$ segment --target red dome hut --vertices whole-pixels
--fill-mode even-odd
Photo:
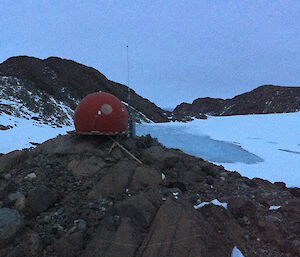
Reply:
[[[125,107],[119,99],[111,94],[103,92],[99,92],[90,94],[83,98],[77,107],[75,111],[74,122],[75,128],[77,133],[88,134],[90,133],[108,135],[121,133],[127,129],[128,119],[128,113]]]

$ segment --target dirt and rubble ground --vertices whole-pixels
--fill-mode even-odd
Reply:
[[[49,140],[33,149],[13,152],[0,156],[0,256],[10,257],[59,256],[67,257],[82,256],[120,256],[124,257],[139,256],[183,257],[188,256],[211,257],[230,257],[234,246],[238,247],[245,256],[283,257],[300,256],[300,188],[287,188],[284,183],[273,183],[260,179],[249,179],[236,172],[229,172],[200,158],[190,156],[178,150],[165,148],[149,136],[135,139],[117,138],[121,144],[144,163],[140,164],[119,147],[113,148],[111,152],[112,140],[108,137],[82,137],[74,135],[66,135]],[[207,204],[200,208],[194,208],[204,202],[209,202],[216,199],[224,206]]]

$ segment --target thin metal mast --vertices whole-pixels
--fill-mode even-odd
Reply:
[[[128,93],[128,106],[130,103],[130,90],[129,83],[130,85],[129,81],[130,83],[129,78],[129,56],[128,45],[126,46],[127,52],[127,79]]]
[[[131,106],[131,91],[129,85],[130,85],[129,74],[129,52],[128,45],[126,46],[127,52],[127,75],[128,83],[127,81],[128,91],[128,110],[129,114],[128,131],[128,136],[132,138],[135,138],[136,136],[135,119],[135,114],[133,109]]]

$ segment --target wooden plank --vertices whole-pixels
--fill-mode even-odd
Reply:
[[[118,146],[128,154],[135,160],[140,164],[143,164],[140,160],[131,153],[124,147],[119,143],[117,141],[110,137],[110,139],[114,142],[116,142],[114,143]]]

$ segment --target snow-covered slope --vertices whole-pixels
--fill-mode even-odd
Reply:
[[[300,112],[294,113],[280,114],[246,115],[240,116],[218,117],[210,117],[206,120],[197,120],[187,123],[174,122],[167,124],[155,124],[149,125],[145,124],[138,126],[137,130],[139,134],[145,134],[149,133],[157,138],[164,144],[169,147],[179,148],[186,152],[223,165],[227,169],[240,172],[241,174],[250,178],[257,177],[267,179],[273,182],[280,181],[284,182],[289,186],[300,186]]]
[[[31,143],[39,143],[72,129],[72,117],[74,112],[70,107],[46,93],[35,89],[30,90],[30,82],[19,79],[15,77],[7,76],[0,76],[0,153],[6,153],[13,150],[25,148],[33,146]]]
[[[0,116],[6,114],[13,117],[22,118],[28,120],[33,120],[40,124],[46,124],[57,127],[66,126],[70,126],[72,123],[72,117],[74,112],[71,108],[61,101],[60,101],[47,93],[33,88],[30,91],[30,82],[19,79],[15,77],[7,76],[0,76]],[[80,101],[73,99],[76,104]],[[1,121],[7,118],[2,117],[0,120]]]
[[[32,120],[21,117],[15,117],[11,115],[3,114],[0,117],[0,124],[10,127],[10,129],[4,130],[0,130],[0,153],[7,153],[14,150],[19,150],[25,148],[33,147],[35,145],[31,143],[41,143],[51,138],[55,137],[59,134],[64,134],[68,131],[73,130],[73,126],[63,125],[59,127],[41,123],[37,121]]]

